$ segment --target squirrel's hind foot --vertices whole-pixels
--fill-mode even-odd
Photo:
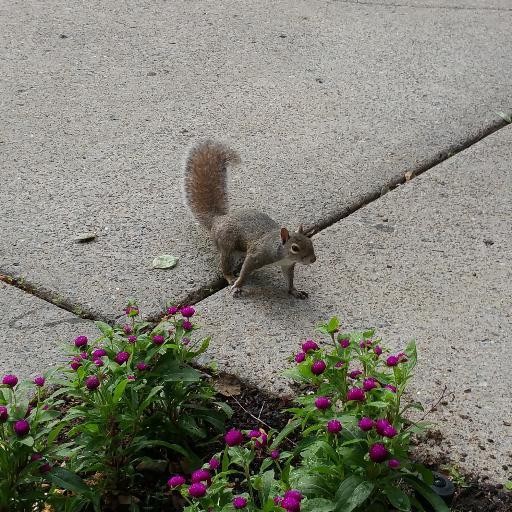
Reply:
[[[295,298],[302,299],[307,299],[308,297],[308,293],[304,291],[300,291],[294,288],[291,290],[289,290],[289,294],[293,295]]]
[[[235,282],[231,287],[231,292],[233,296],[233,297],[238,298],[242,296],[242,288],[238,287]]]

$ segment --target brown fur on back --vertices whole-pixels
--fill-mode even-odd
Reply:
[[[210,231],[214,218],[228,213],[228,207],[226,172],[227,163],[234,165],[241,163],[237,153],[222,144],[208,140],[197,144],[190,150],[185,169],[185,195],[187,204],[198,221]]]

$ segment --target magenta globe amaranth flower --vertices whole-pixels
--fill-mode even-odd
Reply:
[[[49,462],[45,462],[39,467],[39,471],[41,474],[45,474],[51,471],[52,467]]]
[[[106,350],[102,348],[98,348],[93,351],[91,356],[93,360],[107,355],[107,351]]]
[[[392,367],[397,365],[399,361],[397,356],[391,355],[386,359],[386,365],[390,367]]]
[[[92,376],[87,377],[85,381],[85,384],[88,390],[92,391],[98,388],[100,384],[100,382],[99,378],[95,375],[90,375]]]
[[[128,324],[124,324],[122,328],[124,333],[127,335],[128,335],[132,334],[133,330],[132,326],[131,326]]]
[[[178,487],[184,484],[185,484],[186,480],[182,475],[176,475],[168,479],[167,484],[169,487],[174,488]]]
[[[377,420],[376,419],[375,428],[378,434],[383,436],[386,428],[390,426],[391,426],[388,420],[384,418],[381,418]]]
[[[346,364],[346,362],[341,360],[337,362],[336,362],[334,366],[336,368],[341,368],[345,366]]]
[[[302,349],[304,353],[306,353],[310,351],[318,350],[319,348],[318,344],[312,340],[306,340],[302,345]]]
[[[394,385],[388,384],[384,386],[384,388],[389,390],[394,393],[396,393],[397,389]]]
[[[100,367],[104,366],[104,364],[103,360],[99,359],[95,359],[93,362],[96,366]]]
[[[137,306],[131,305],[129,305],[123,309],[126,315],[130,317],[134,317],[138,315],[139,313],[139,309]]]
[[[390,459],[388,462],[388,467],[392,469],[398,469],[400,466],[400,462],[396,459]]]
[[[212,458],[209,462],[209,466],[211,470],[215,471],[220,468],[221,464],[219,460],[215,458]]]
[[[369,455],[370,459],[374,462],[379,463],[383,462],[387,457],[389,453],[385,446],[381,443],[376,443],[370,446]]]
[[[182,325],[184,330],[187,331],[189,331],[193,329],[193,325],[190,321],[186,320],[184,320]]]
[[[303,496],[301,492],[299,490],[295,489],[290,489],[284,493],[284,498],[292,498],[300,502],[303,498]]]
[[[141,361],[136,364],[136,369],[140,371],[144,371],[148,369],[149,367],[150,366],[146,363]]]
[[[127,362],[130,356],[129,352],[123,351],[122,351],[115,355],[114,361],[120,365],[121,365]]]
[[[280,504],[280,506],[286,510],[288,512],[300,512],[300,501],[296,499],[296,498],[292,496],[287,496],[289,497],[284,497]]]
[[[381,347],[378,345],[374,347],[373,352],[378,356],[380,356],[382,353],[383,352]]]
[[[30,461],[33,462],[35,462],[41,460],[43,457],[41,453],[33,453],[30,457]]]
[[[13,429],[15,433],[18,437],[22,437],[26,436],[29,432],[30,430],[30,426],[27,420],[19,420],[14,423],[13,428]]]
[[[348,374],[351,379],[357,379],[358,376],[362,375],[363,372],[360,370],[353,370]]]
[[[328,409],[331,405],[331,400],[327,397],[323,396],[319,396],[321,397],[316,398],[314,403],[318,410],[324,410]]]
[[[33,380],[34,384],[39,387],[43,387],[45,383],[45,378],[42,376],[36,376]]]
[[[224,439],[227,445],[231,447],[239,445],[243,442],[244,438],[242,432],[238,430],[234,429],[231,429],[225,434]]]
[[[7,374],[3,377],[2,382],[2,384],[7,385],[7,386],[12,388],[15,387],[18,382],[18,378],[15,375],[11,374]]]
[[[370,431],[374,426],[374,420],[368,417],[364,417],[359,420],[358,425],[361,430],[365,432]]]
[[[373,378],[368,378],[363,381],[363,387],[364,391],[370,391],[375,388],[377,387],[377,383],[375,379]]]
[[[274,460],[275,460],[279,459],[280,455],[280,451],[278,450],[273,450],[272,452],[271,450],[270,457]]]
[[[280,505],[283,500],[283,497],[277,496],[276,495],[273,499],[274,504],[276,505]]]
[[[167,308],[167,314],[170,315],[175,315],[179,310],[179,308],[175,306],[171,306]]]
[[[397,354],[398,362],[400,363],[404,363],[408,361],[407,355],[405,353],[401,352]]]
[[[211,475],[209,471],[205,469],[198,469],[192,473],[191,478],[192,483],[194,483],[211,480]]]
[[[81,352],[80,354],[80,358],[84,360],[88,360],[88,356],[87,352]]]
[[[0,406],[0,423],[2,423],[6,422],[9,416],[7,408],[4,406]]]
[[[396,429],[395,429],[391,424],[384,429],[383,436],[386,437],[391,438],[395,437],[398,433]]]
[[[235,509],[240,509],[244,508],[247,504],[247,499],[241,496],[238,496],[233,498],[232,503]]]
[[[306,357],[306,354],[303,352],[301,352],[295,355],[295,361],[296,363],[300,363],[304,361]]]
[[[191,306],[184,306],[186,307],[181,308],[180,312],[183,317],[187,318],[191,318],[195,313],[195,309]]]
[[[192,497],[199,498],[206,496],[207,488],[203,483],[197,482],[198,483],[194,483],[188,488],[188,492]]]
[[[316,360],[318,361],[314,361],[311,367],[311,370],[313,374],[318,376],[324,372],[326,368],[326,363],[322,360]]]
[[[88,342],[88,338],[85,336],[78,336],[74,341],[75,346],[78,347],[82,347],[86,346]]]
[[[335,419],[331,420],[327,423],[327,432],[333,434],[337,434],[342,430],[342,426],[341,422]]]
[[[130,335],[127,337],[127,341],[132,344],[135,344],[137,341],[137,336],[133,335]]]
[[[165,341],[165,339],[163,335],[157,334],[152,336],[152,340],[155,345],[162,345]]]
[[[344,349],[348,348],[350,344],[350,340],[347,338],[342,338],[344,339],[340,339],[339,342],[342,348]]]
[[[358,387],[352,387],[347,393],[347,398],[346,396],[347,401],[360,401],[360,402],[364,401],[366,397],[365,394],[364,390]]]

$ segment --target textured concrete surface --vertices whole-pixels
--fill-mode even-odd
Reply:
[[[46,371],[57,363],[65,362],[63,346],[81,334],[91,337],[99,336],[99,331],[91,321],[84,320],[47,302],[6,284],[0,282],[0,309],[2,313],[0,324],[0,376],[11,372],[24,379]]]
[[[415,7],[420,9],[459,10],[500,10],[505,12],[512,11],[512,6],[509,0],[336,0],[343,3],[371,6],[388,6],[396,8],[407,7]]]
[[[297,271],[297,288],[309,291],[311,297],[304,302],[289,298],[278,273],[262,269],[244,298],[234,299],[224,290],[199,303],[206,334],[214,335],[209,350],[222,369],[271,392],[289,393],[286,382],[280,375],[288,356],[297,351],[300,341],[314,335],[314,325],[336,313],[346,329],[376,327],[392,350],[402,348],[409,339],[417,339],[419,363],[412,387],[413,393],[428,407],[436,401],[447,385],[447,398],[431,418],[438,423],[444,440],[437,448],[464,469],[500,482],[512,475],[512,400],[509,383],[510,365],[512,358],[512,311],[510,305],[512,294],[512,177],[510,165],[512,157],[512,125],[503,129],[315,236],[317,263]]]
[[[511,13],[472,7],[505,3],[468,0],[469,9],[447,9],[369,5],[324,0],[250,1],[98,2],[69,3],[55,0],[29,2],[0,0],[0,69],[1,73],[0,132],[0,272],[22,277],[55,300],[68,302],[96,315],[115,318],[128,297],[137,297],[146,313],[158,312],[166,299],[178,299],[211,283],[218,274],[210,244],[185,215],[180,192],[181,161],[190,142],[206,135],[231,141],[241,152],[244,165],[231,179],[232,204],[258,206],[288,225],[319,222],[362,199],[367,194],[485,128],[498,118],[495,112],[511,110]],[[181,257],[177,268],[167,271],[149,270],[153,257],[165,253]],[[88,244],[73,244],[76,234],[97,232],[97,240]],[[467,2],[446,0],[440,4],[465,6]]]

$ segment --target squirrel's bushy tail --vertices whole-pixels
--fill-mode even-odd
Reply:
[[[185,175],[185,200],[191,211],[198,221],[210,231],[213,219],[228,212],[228,205],[226,175],[227,164],[235,165],[240,163],[240,159],[237,153],[224,145],[213,141],[208,140],[199,143],[192,147],[186,160]]]

